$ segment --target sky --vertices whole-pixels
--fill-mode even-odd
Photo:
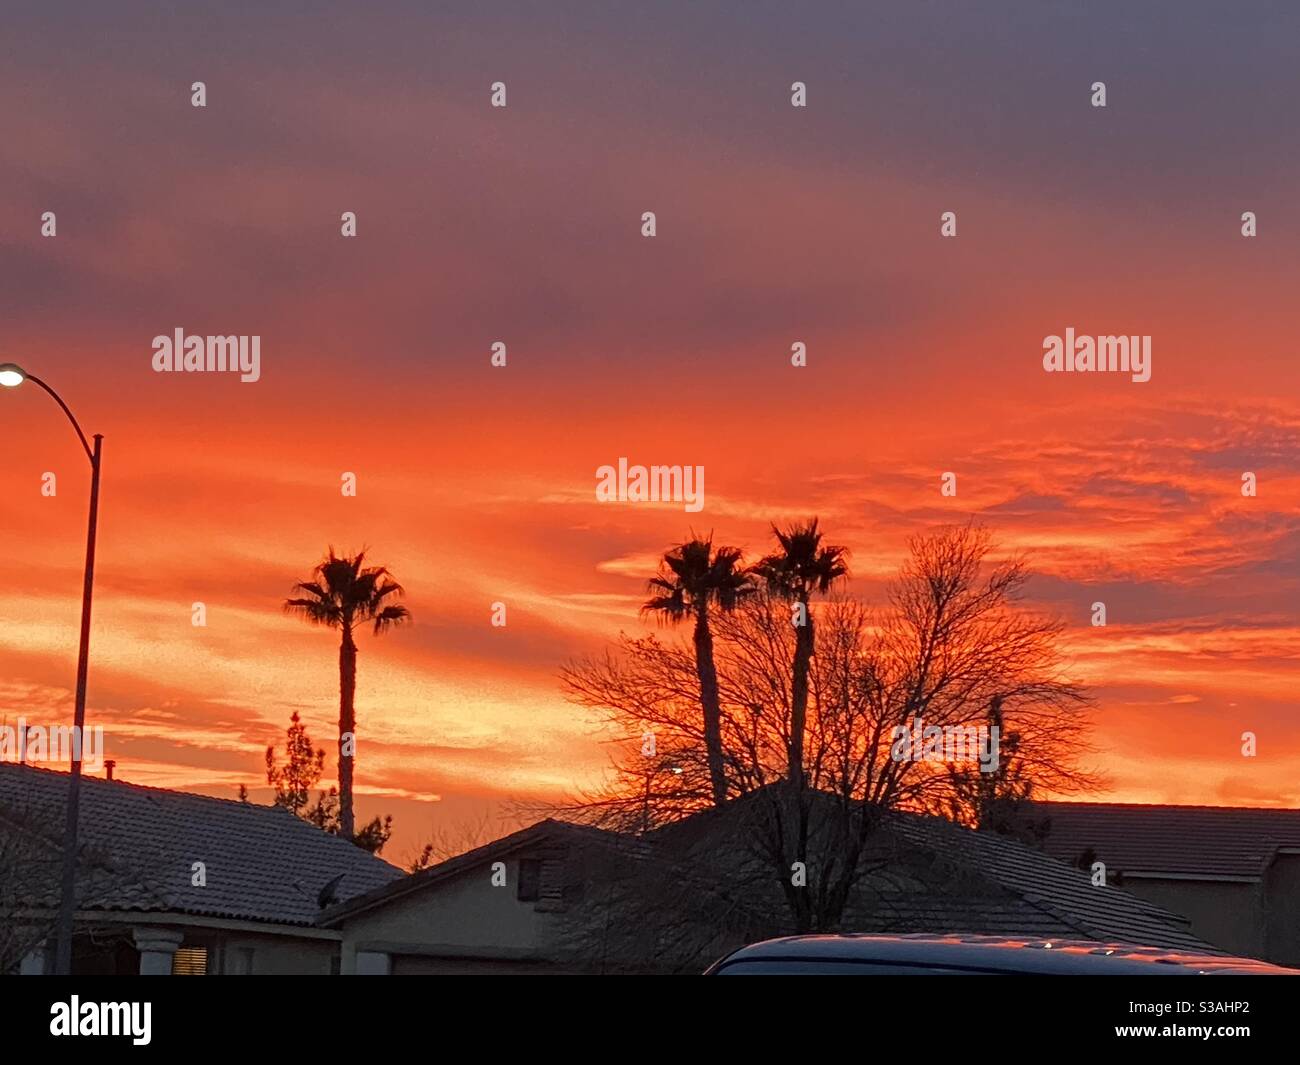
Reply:
[[[279,610],[325,549],[365,546],[404,583],[415,624],[360,645],[358,809],[396,815],[395,860],[428,835],[514,798],[557,798],[597,778],[608,760],[591,717],[562,698],[557,670],[643,624],[636,614],[657,555],[695,529],[759,554],[770,524],[818,514],[832,540],[852,548],[853,593],[878,603],[913,534],[974,516],[1034,568],[1029,604],[1067,620],[1062,650],[1095,696],[1104,800],[1300,806],[1300,367],[1295,354],[1300,137],[1286,120],[1300,87],[1293,51],[1300,15],[1286,4],[1181,5],[1179,19],[1111,4],[842,4],[226,4],[208,11],[128,2],[12,4],[0,42],[0,361],[18,361],[57,388],[105,450],[88,719],[101,724],[123,780],[267,800],[262,754],[297,710],[318,744],[332,748],[337,720],[337,640]],[[71,717],[88,471],[72,431],[46,396],[23,387],[0,395],[0,719],[65,721]],[[153,372],[151,339],[175,331],[261,336],[261,379]],[[706,506],[597,503],[594,471],[620,459],[704,466]],[[1152,379],[1043,372],[1043,340],[1066,332],[1151,336]],[[1241,756],[1241,732],[1258,734],[1258,756]],[[356,212],[357,237],[340,235],[341,212]],[[807,84],[807,107],[790,106],[792,82]],[[490,106],[492,82],[506,83],[507,107]],[[489,365],[493,342],[507,344],[507,366]],[[1255,212],[1259,235],[1242,237],[1242,212]],[[207,107],[191,106],[192,82],[206,83]],[[1108,604],[1105,628],[1089,624],[1095,601]],[[940,495],[942,473],[957,474],[957,496]],[[790,366],[793,343],[807,345],[807,367]],[[496,601],[507,603],[507,626],[489,624]]]

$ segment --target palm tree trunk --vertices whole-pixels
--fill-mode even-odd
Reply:
[[[694,641],[700,689],[708,767],[714,804],[721,807],[726,801],[726,784],[721,735],[721,711],[718,684],[713,652],[713,642],[708,619],[707,607],[702,606],[697,610]]]
[[[355,742],[355,716],[354,701],[356,681],[356,647],[349,627],[344,627],[339,658],[340,684],[339,741],[338,771],[340,814],[340,836],[351,841],[355,834],[353,802],[353,778]]]
[[[790,783],[797,788],[803,783],[803,757],[809,687],[809,673],[814,644],[813,617],[807,600],[800,600],[803,606],[804,624],[797,629],[795,652],[792,673],[792,704],[787,776]]]

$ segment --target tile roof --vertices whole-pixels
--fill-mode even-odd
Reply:
[[[321,912],[317,895],[332,878],[342,875],[335,897],[347,899],[404,876],[401,870],[305,822],[285,809],[83,776],[80,813],[80,840],[84,855],[79,868],[80,908],[122,911],[168,912],[294,925],[313,925]],[[0,764],[0,812],[31,817],[56,847],[62,831],[67,775],[26,765]],[[56,873],[31,889],[31,906],[58,906]],[[192,886],[192,862],[206,864],[206,887]]]
[[[1002,888],[1009,897],[1001,899],[958,894],[949,899],[927,896],[920,902],[934,913],[906,914],[907,929],[999,934],[1034,933],[1046,936],[1069,934],[1088,939],[1222,953],[1190,933],[1188,920],[1113,886],[1095,887],[1086,873],[1014,839],[994,833],[971,831],[940,818],[900,813],[889,822],[892,831],[913,844],[941,855],[947,860]]]
[[[1189,933],[1190,921],[1116,887],[1095,888],[1084,871],[1013,838],[989,832],[974,832],[940,817],[896,811],[885,818],[880,836],[872,847],[875,863],[884,862],[878,872],[866,874],[845,913],[843,931],[882,932],[947,932],[1008,935],[1071,936],[1217,953],[1217,949]],[[722,808],[705,811],[652,833],[650,838],[716,856],[736,845],[738,819],[752,816],[758,792]],[[835,806],[828,803],[824,812],[832,814]]]
[[[1280,847],[1300,848],[1300,809],[1283,809],[1064,802],[1040,802],[1032,804],[1032,816],[1049,819],[1050,831],[1041,847],[1050,855],[1072,863],[1089,847],[1111,872],[1176,874],[1185,876],[1259,878]]]
[[[1222,953],[1189,933],[1189,921],[1114,886],[1094,887],[1086,873],[1007,836],[969,831],[942,818],[897,812],[886,819],[880,853],[885,856],[887,876],[866,875],[861,893],[846,910],[843,930],[1018,935],[1047,939],[1065,937],[1212,953]],[[556,820],[545,820],[399,882],[379,887],[323,914],[322,923],[335,924],[366,908],[383,905],[411,891],[423,889],[524,848],[551,842],[594,847],[689,876],[692,869],[714,882],[767,883],[764,869],[756,879],[745,864],[753,859],[744,825],[754,812],[752,801],[741,799],[719,809],[709,809],[659,829],[643,839]],[[695,920],[707,923],[712,919],[702,890],[693,895]],[[770,917],[778,923],[785,918],[779,894],[771,899]],[[766,905],[746,892],[751,908],[762,918]],[[678,911],[671,920],[680,924],[688,915]],[[933,871],[932,877],[914,875],[918,869]]]

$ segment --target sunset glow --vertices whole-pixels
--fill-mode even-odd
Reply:
[[[93,15],[59,34],[28,12],[0,43],[1,354],[58,387],[88,431],[105,434],[88,723],[102,725],[119,779],[233,797],[241,783],[268,802],[263,756],[296,710],[327,752],[336,740],[338,639],[284,615],[280,604],[327,547],[365,547],[403,583],[414,624],[359,643],[357,783],[360,815],[395,814],[394,861],[431,829],[512,798],[556,799],[599,778],[608,758],[589,715],[563,699],[556,676],[565,661],[654,626],[637,615],[659,554],[695,529],[756,557],[769,548],[769,523],[817,515],[831,540],[851,548],[852,592],[878,605],[914,534],[974,516],[1032,565],[1031,604],[1066,618],[1065,661],[1095,696],[1100,800],[1300,807],[1300,370],[1294,339],[1296,145],[1274,135],[1271,102],[1297,87],[1282,45],[1263,38],[1231,84],[1191,73],[1212,45],[1178,25],[1161,26],[1161,69],[1134,61],[1158,34],[1146,21],[1108,50],[1131,104],[1059,125],[1060,99],[1079,92],[1094,39],[1082,21],[1047,71],[967,14],[942,25],[903,15],[891,31],[948,73],[941,81],[907,68],[878,34],[808,34],[777,7],[739,22],[682,6],[670,29],[632,8],[568,20],[514,12],[530,28],[501,42],[488,15],[373,23],[360,11],[292,21],[296,50],[283,54],[236,21],[167,21],[100,41]],[[63,722],[71,715],[86,517],[86,456],[50,400],[27,386],[0,391],[0,718]],[[1152,336],[1152,379],[1042,372],[1043,337],[1066,330]],[[706,468],[704,508],[596,502],[596,470],[620,459]],[[152,372],[151,339],[174,332],[261,335],[261,377]],[[782,96],[792,77],[815,68],[823,107],[799,115]],[[511,71],[511,108],[484,116],[484,95],[497,67]],[[211,105],[196,117],[186,100],[200,38]],[[1261,236],[1240,238],[1241,211],[1259,212]],[[938,238],[943,210],[958,212],[960,237]],[[340,212],[357,212],[358,238],[339,239]],[[660,234],[643,241],[638,218],[653,209]],[[71,42],[95,68],[70,76]],[[59,236],[43,240],[38,218],[53,210]],[[492,342],[508,345],[508,367],[489,365]],[[1258,757],[1241,757],[1244,731],[1258,734]],[[807,344],[807,368],[790,367],[794,342]],[[504,629],[489,625],[493,602],[509,607]],[[956,498],[939,495],[944,472],[957,474]],[[767,105],[754,86],[778,67]],[[206,604],[207,627],[191,625],[192,603]]]

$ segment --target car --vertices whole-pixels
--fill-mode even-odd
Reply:
[[[1300,971],[1253,959],[1148,946],[1069,939],[953,934],[843,934],[795,936],[768,940],[740,948],[712,965],[704,975],[865,975],[870,974],[911,975],[964,974],[1119,975],[1300,975]]]

